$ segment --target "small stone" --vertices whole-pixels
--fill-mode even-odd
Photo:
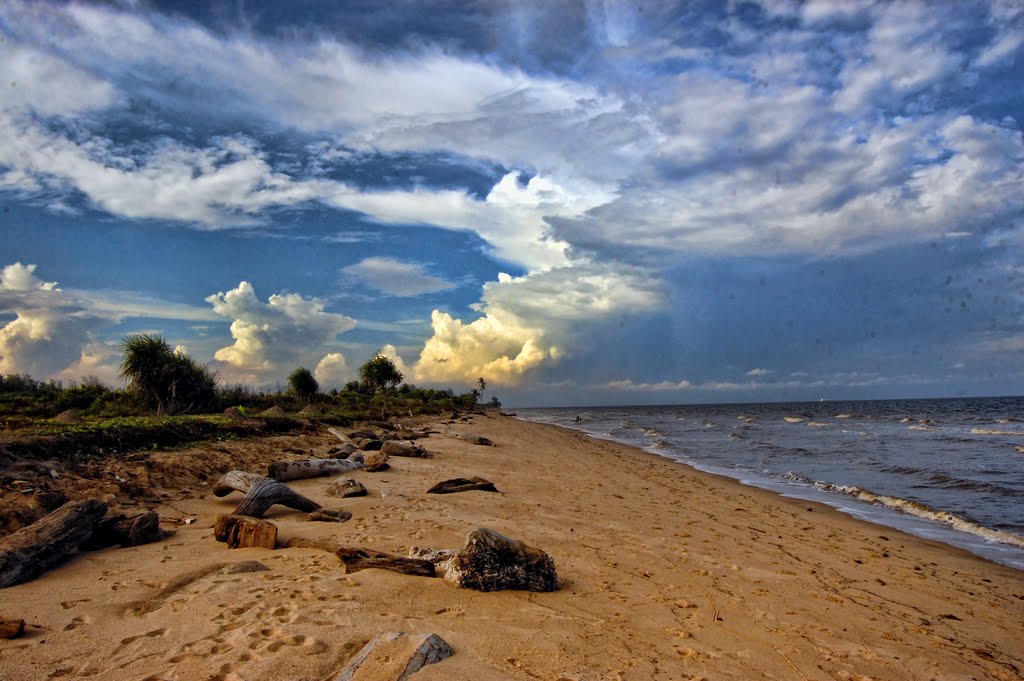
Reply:
[[[0,618],[0,639],[14,639],[23,635],[25,630],[25,622],[22,618],[17,620]]]

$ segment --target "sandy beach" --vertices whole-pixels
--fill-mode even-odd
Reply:
[[[80,554],[34,581],[0,591],[0,616],[26,619],[29,631],[20,639],[0,641],[0,678],[11,681],[63,678],[174,680],[332,680],[364,643],[384,632],[437,633],[456,654],[415,674],[415,679],[857,679],[1019,679],[1024,673],[1024,573],[940,544],[856,520],[821,505],[790,499],[700,472],[645,452],[562,429],[491,414],[450,425],[440,421],[421,443],[436,454],[432,459],[392,458],[390,471],[351,473],[370,490],[366,497],[339,500],[325,493],[330,477],[290,483],[299,492],[327,506],[346,508],[354,517],[346,523],[310,523],[303,514],[277,505],[266,515],[280,530],[278,549],[229,549],[211,536],[215,517],[234,509],[241,495],[215,498],[208,486],[239,459],[260,473],[270,460],[324,454],[337,440],[325,433],[266,438],[150,455],[148,479],[164,496],[158,510],[175,536],[154,544]],[[292,537],[337,537],[347,545],[405,555],[411,547],[459,548],[470,530],[484,526],[548,552],[557,565],[561,590],[549,593],[509,591],[485,593],[455,588],[444,581],[372,569],[347,575],[335,555],[311,549],[280,548]],[[500,493],[424,494],[437,481],[475,475],[494,482]],[[495,442],[489,448],[450,435],[476,433]],[[268,569],[242,572],[231,566],[256,560]]]

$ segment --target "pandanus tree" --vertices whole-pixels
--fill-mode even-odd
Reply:
[[[123,360],[120,367],[120,375],[127,380],[128,387],[140,393],[147,401],[156,406],[158,415],[162,416],[165,411],[173,411],[176,407],[183,411],[210,406],[215,400],[215,379],[206,368],[200,365],[186,355],[173,350],[165,339],[159,335],[139,334],[123,338],[121,345]]]
[[[305,400],[308,405],[312,399],[319,391],[320,387],[318,382],[312,373],[304,367],[300,367],[293,371],[288,378],[289,386],[290,390],[300,398]]]
[[[359,374],[361,381],[376,392],[381,392],[383,403],[382,417],[388,413],[387,398],[389,390],[400,384],[404,377],[392,360],[378,353],[359,368]]]

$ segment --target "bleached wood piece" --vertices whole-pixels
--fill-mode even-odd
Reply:
[[[312,478],[338,474],[362,468],[364,464],[346,459],[307,459],[295,461],[279,461],[272,463],[269,467],[269,477],[282,481]]]

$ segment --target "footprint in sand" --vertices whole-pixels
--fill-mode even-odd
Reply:
[[[70,631],[86,625],[91,624],[91,618],[79,616],[72,619],[70,623],[64,627],[64,631]]]
[[[161,628],[143,634],[127,637],[121,640],[121,645],[128,645],[137,640],[144,638],[151,638],[165,635],[168,629],[164,628]]]

